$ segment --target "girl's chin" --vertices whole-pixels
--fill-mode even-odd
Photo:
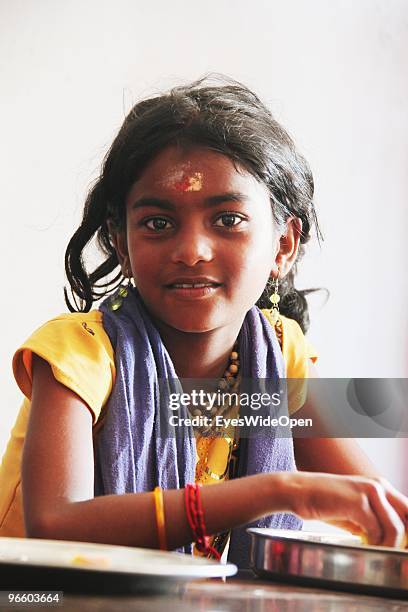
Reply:
[[[206,317],[196,311],[196,316],[191,316],[191,311],[189,317],[183,316],[183,313],[175,314],[172,316],[167,313],[165,318],[156,318],[156,323],[159,328],[164,327],[180,333],[187,333],[196,334],[210,332],[218,328],[225,326],[226,324],[225,320],[220,320],[219,317]]]
[[[171,327],[175,330],[184,333],[193,333],[191,334],[199,333],[203,333],[212,331],[221,326],[214,323],[207,322],[201,321],[194,321],[188,322],[184,321],[173,321],[166,324]]]

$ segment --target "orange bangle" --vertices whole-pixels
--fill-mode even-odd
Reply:
[[[159,486],[154,489],[155,510],[156,512],[156,518],[158,537],[159,546],[160,550],[167,550],[167,546],[165,528],[164,502],[163,497],[163,491]]]

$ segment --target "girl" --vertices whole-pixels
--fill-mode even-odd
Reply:
[[[239,389],[241,379],[267,379],[274,387],[285,376],[299,379],[312,375],[316,356],[303,335],[309,323],[305,295],[293,287],[296,264],[316,222],[311,171],[284,129],[251,91],[236,82],[216,86],[200,81],[139,103],[131,110],[105,159],[102,172],[87,199],[82,223],[72,238],[66,252],[66,270],[75,303],[65,294],[70,314],[59,316],[36,331],[17,352],[13,362],[15,377],[25,397],[1,467],[0,535],[64,539],[192,551],[218,557],[229,538],[229,559],[244,567],[248,559],[247,524],[301,529],[301,518],[330,520],[365,535],[371,544],[400,545],[403,536],[408,500],[381,479],[354,442],[332,439],[296,439],[274,436],[241,438],[232,425],[213,435],[216,416],[237,413],[237,406],[213,405],[209,424],[193,429],[188,423],[175,427],[172,435],[164,435],[160,383],[167,380],[168,392],[178,391],[177,379],[216,379],[213,391]],[[90,274],[84,264],[84,249],[95,234],[106,259]],[[311,403],[302,387],[289,397],[289,413]],[[111,293],[98,310],[91,310],[94,300]],[[204,406],[194,416],[209,415]],[[188,417],[188,410],[182,408],[178,415]]]

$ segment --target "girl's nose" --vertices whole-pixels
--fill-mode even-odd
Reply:
[[[213,258],[214,250],[213,239],[209,237],[203,229],[198,229],[194,230],[191,226],[180,232],[178,232],[172,252],[171,258],[174,263],[182,263],[189,266],[193,266],[200,262],[210,262]]]

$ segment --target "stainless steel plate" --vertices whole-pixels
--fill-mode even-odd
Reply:
[[[251,537],[251,568],[260,576],[280,581],[319,587],[408,599],[408,552],[392,548],[367,546],[361,546],[359,538],[353,536],[345,537],[334,534],[325,534],[289,531],[276,529],[258,529],[252,528],[247,530]]]

